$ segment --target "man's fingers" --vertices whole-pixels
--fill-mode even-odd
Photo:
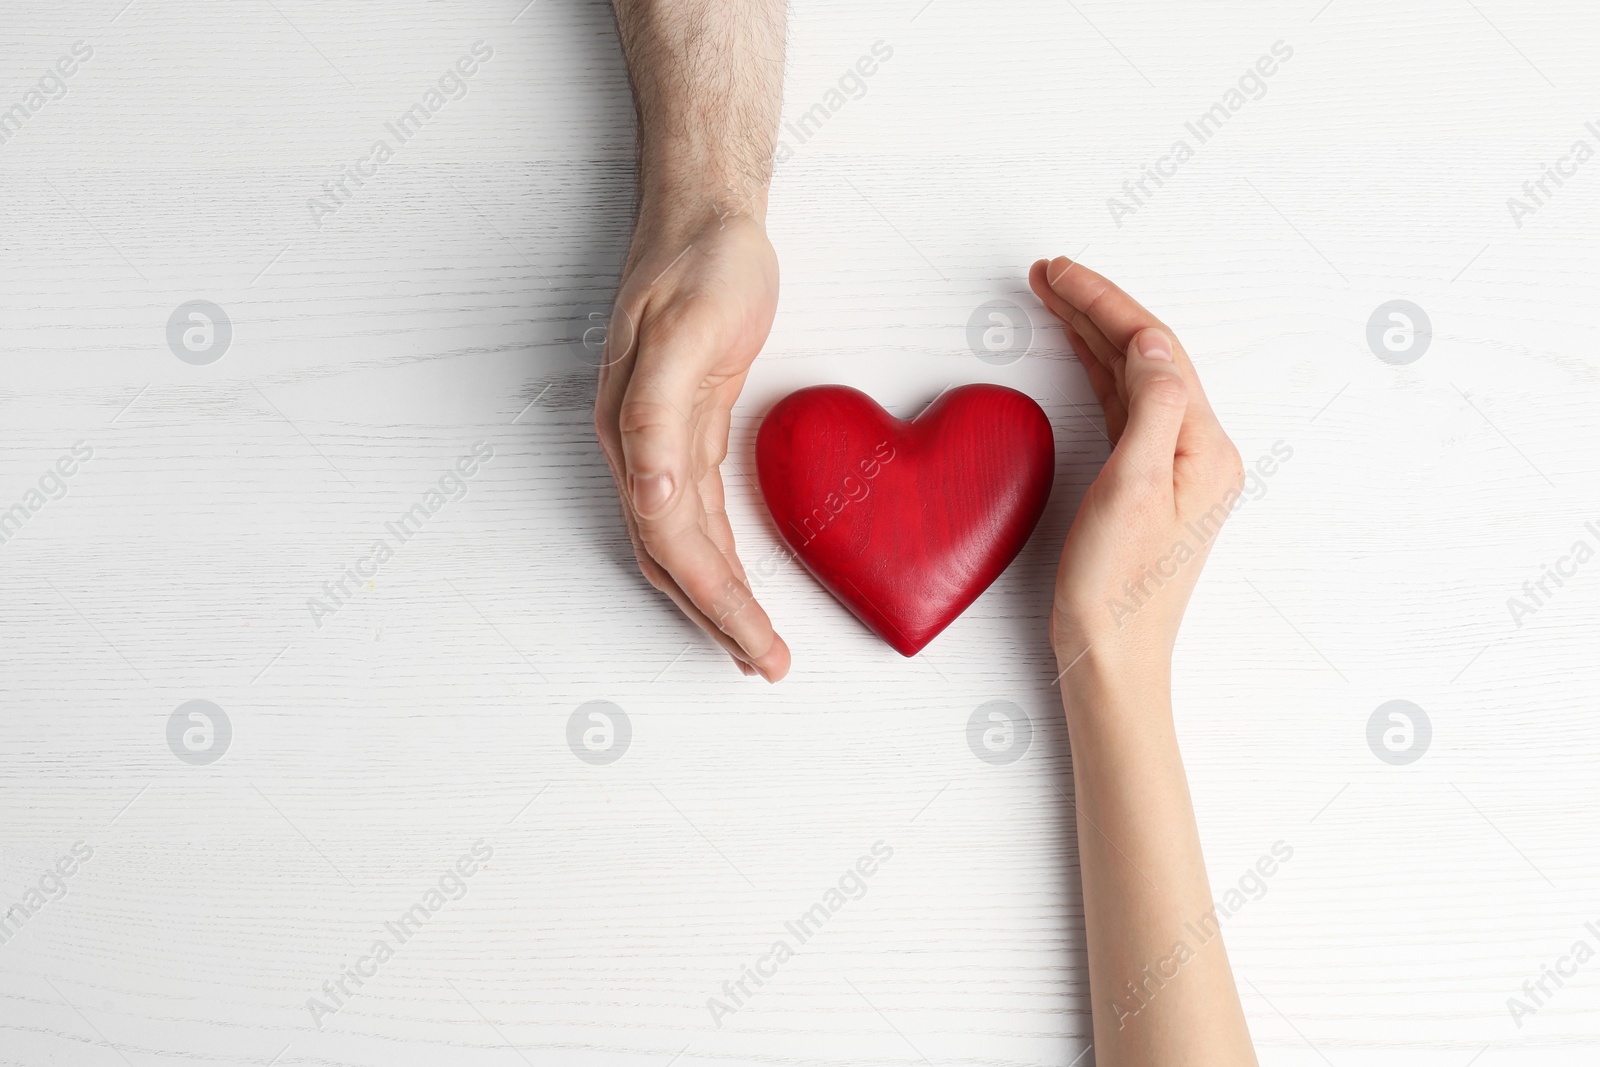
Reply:
[[[597,409],[597,424],[606,456],[622,494],[623,514],[642,573],[653,586],[667,594],[677,607],[742,665],[752,664],[756,659],[750,648],[766,650],[761,672],[772,682],[782,678],[790,666],[787,646],[771,632],[771,625],[757,605],[754,613],[744,613],[737,634],[707,613],[683,587],[667,566],[655,558],[653,546],[672,541],[672,534],[665,532],[688,516],[688,528],[702,549],[709,548],[713,564],[727,578],[732,577],[735,589],[748,589],[736,556],[732,555],[731,526],[725,532],[726,555],[693,517],[702,507],[697,491],[706,480],[676,493],[675,502],[665,513],[648,519],[638,512],[627,487],[628,471],[616,427],[606,411]],[[716,507],[721,508],[720,481],[714,469],[706,477],[717,481]],[[752,628],[745,624],[758,616],[771,640],[762,635],[760,624]],[[682,566],[683,562],[673,555],[673,565]]]
[[[635,543],[636,555],[641,571],[652,586],[666,594],[683,614],[702,629],[714,640],[742,667],[749,668],[749,658],[740,646],[700,611],[672,577],[643,549],[642,545]],[[746,673],[754,673],[752,668]]]
[[[702,373],[692,360],[680,358],[660,358],[642,366],[637,363],[617,410],[617,423],[626,480],[625,490],[637,516],[651,518],[669,513],[682,498],[692,478],[692,456],[698,447],[691,417]]]
[[[693,605],[709,622],[736,643],[745,659],[758,669],[769,681],[777,681],[788,673],[791,654],[747,584],[739,578],[709,537],[704,534],[679,533],[665,543],[654,543],[647,528],[644,541],[655,559],[664,567]]]
[[[789,652],[749,588],[704,527],[705,515],[695,486],[686,491],[680,492],[667,512],[653,517],[635,513],[641,541],[646,552],[663,568],[702,616],[736,643],[746,658],[773,682],[788,672]]]
[[[1173,491],[1173,468],[1180,430],[1184,422],[1188,401],[1188,392],[1184,378],[1174,359],[1174,342],[1163,330],[1152,328],[1140,331],[1131,340],[1126,359],[1126,379],[1129,409],[1127,426],[1116,449],[1132,468],[1124,474],[1152,483],[1170,496]]]
[[[746,659],[774,682],[789,669],[789,652],[751,592],[733,553],[731,528],[712,530],[700,492],[703,486],[713,491],[712,508],[721,512],[721,482],[716,470],[725,453],[727,424],[712,417],[696,423],[693,404],[704,375],[688,359],[666,358],[636,368],[619,410],[619,422],[633,513],[643,546],[705,619],[736,643]],[[720,545],[712,534],[725,535]]]
[[[749,586],[748,576],[738,555],[731,524],[726,512],[724,486],[719,467],[707,471],[700,481],[698,491],[705,517],[706,532],[726,560],[738,579]]]

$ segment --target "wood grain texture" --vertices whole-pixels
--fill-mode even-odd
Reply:
[[[281,1065],[1087,1065],[1088,1018],[1067,747],[1044,627],[1057,546],[1108,448],[1087,382],[1025,284],[1039,255],[1078,254],[1138,295],[1181,334],[1247,464],[1284,442],[1294,452],[1229,522],[1189,611],[1176,662],[1176,710],[1213,882],[1220,895],[1280,839],[1295,855],[1225,927],[1263,1063],[1286,1067],[1590,1065],[1600,1051],[1600,969],[1585,967],[1517,1027],[1505,1004],[1600,919],[1598,561],[1565,576],[1518,625],[1506,606],[1600,521],[1595,307],[1600,271],[1600,160],[1585,162],[1516,222],[1506,204],[1590,135],[1600,12],[1579,3],[1169,2],[794,4],[784,119],[796,125],[880,39],[893,55],[794,149],[775,177],[771,226],[784,271],[780,313],[736,415],[727,473],[732,521],[759,595],[795,651],[795,673],[776,688],[743,678],[638,577],[588,413],[594,374],[581,338],[607,306],[631,225],[632,110],[608,7],[597,0],[408,0],[338,6],[296,0],[18,0],[0,14],[0,112],[82,39],[95,55],[0,148],[0,513],[25,497],[79,440],[94,453],[0,548],[0,899],[16,902],[81,839],[94,853],[0,950],[0,1064]],[[901,660],[783,556],[754,491],[755,420],[785,393],[819,381],[860,387],[904,418],[951,385],[988,381],[1025,391],[1051,416],[1058,449],[1051,504],[1019,561],[921,657]],[[895,855],[743,1008],[716,1028],[706,1007],[881,839]],[[481,39],[496,53],[446,107],[318,226],[307,204]],[[482,840],[494,856],[319,1029],[306,1006]],[[168,349],[168,317],[197,298],[224,308],[234,333],[223,359],[194,367]],[[1395,767],[1368,748],[1368,718],[1390,699],[1415,701],[1434,726],[1425,756]],[[1422,359],[1391,366],[1367,346],[1368,318],[1395,298],[1423,306],[1434,331]],[[233,736],[221,760],[191,766],[168,747],[168,718],[192,698],[224,708]],[[968,346],[975,310],[1008,299],[1033,317],[1025,358],[997,367]],[[567,740],[574,712],[601,699],[625,711],[633,734],[622,759],[591,765]],[[1030,747],[1006,766],[973,755],[968,720],[995,699],[1031,716]],[[494,456],[405,543],[386,532],[481,440]],[[1203,144],[1186,131],[1281,39],[1294,54]],[[329,616],[307,607],[387,536],[394,554]],[[1109,207],[1183,138],[1194,153],[1124,216]]]

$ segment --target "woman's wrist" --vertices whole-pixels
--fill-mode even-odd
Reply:
[[[1168,720],[1171,714],[1170,653],[1091,645],[1074,651],[1062,646],[1056,648],[1060,684],[1068,720],[1148,721],[1152,716]]]

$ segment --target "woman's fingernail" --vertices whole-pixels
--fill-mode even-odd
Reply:
[[[634,506],[641,514],[650,515],[664,508],[672,496],[673,485],[671,477],[662,473],[654,475],[633,475],[630,480]]]
[[[1153,328],[1142,331],[1136,340],[1137,350],[1142,357],[1149,359],[1169,362],[1173,360],[1173,355],[1170,341],[1162,331]]]

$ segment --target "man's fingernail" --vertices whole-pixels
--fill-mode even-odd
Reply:
[[[670,476],[663,474],[655,475],[635,475],[630,478],[634,506],[642,514],[652,514],[664,508],[672,496],[673,485]]]
[[[1173,360],[1173,355],[1170,341],[1162,331],[1153,328],[1142,331],[1136,340],[1137,350],[1142,357],[1149,359],[1169,362]]]

